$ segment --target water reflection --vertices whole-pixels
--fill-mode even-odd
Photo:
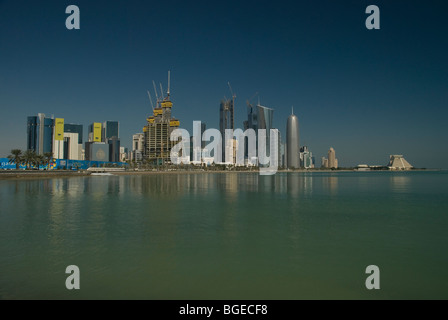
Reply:
[[[411,183],[411,178],[405,174],[403,175],[400,173],[392,173],[390,180],[391,189],[393,192],[402,193],[408,192],[410,183]]]
[[[338,190],[338,175],[322,176],[311,173],[279,173],[269,176],[262,176],[256,173],[205,173],[203,174],[161,174],[110,176],[101,176],[77,178],[62,178],[35,180],[18,180],[13,183],[15,193],[22,192],[29,196],[36,196],[42,193],[49,194],[54,196],[63,195],[75,198],[85,194],[94,199],[100,200],[107,195],[112,195],[121,198],[128,193],[135,195],[148,196],[164,199],[171,199],[178,198],[186,193],[199,195],[214,192],[225,194],[228,199],[236,199],[239,192],[271,193],[269,194],[312,195],[313,191],[313,180],[320,177],[324,187],[334,193]],[[400,189],[407,183],[408,178],[401,176],[391,177],[394,187]]]
[[[331,195],[336,195],[338,190],[338,176],[336,175],[330,175],[328,176],[324,176],[322,181],[324,189],[328,190],[329,191]]]

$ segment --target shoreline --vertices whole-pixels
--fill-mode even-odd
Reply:
[[[15,179],[57,178],[78,177],[87,177],[91,176],[91,172],[85,171],[57,170],[53,171],[44,171],[6,170],[0,170],[0,180]],[[141,170],[137,171],[126,171],[110,172],[110,176],[137,175],[184,174],[231,174],[246,173],[259,174],[259,170],[179,170],[159,170],[155,171],[151,170]],[[330,170],[326,169],[320,170],[321,169],[314,170],[298,169],[296,170],[279,170],[275,173],[322,173],[357,172],[363,173],[380,172],[433,172],[446,171],[443,169],[419,169],[398,171],[384,170],[375,170],[361,171],[352,169]]]

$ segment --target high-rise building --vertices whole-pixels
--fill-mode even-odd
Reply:
[[[226,129],[230,129],[234,130],[234,98],[232,99],[227,100],[222,100],[220,104],[220,129],[222,140],[222,161],[225,162],[226,160],[226,148],[227,150],[225,143],[225,131]],[[229,144],[230,146],[230,141]],[[230,156],[229,159],[231,158]]]
[[[102,130],[102,140],[103,142],[107,142],[108,139],[112,139],[113,137],[118,138],[119,138],[119,122],[117,121],[106,121],[103,123]]]
[[[328,168],[328,159],[324,157],[322,157],[322,162],[321,167],[324,168]]]
[[[328,168],[338,168],[338,165],[337,160],[335,156],[335,152],[334,148],[331,147],[328,152]]]
[[[144,134],[142,133],[137,133],[133,135],[132,142],[132,151],[139,150],[142,154],[144,150]]]
[[[39,112],[37,116],[31,116],[27,118],[27,150],[34,150],[36,153],[41,154],[53,152],[53,139],[54,119],[45,117],[45,114]]]
[[[102,142],[102,124],[98,122],[93,122],[95,123],[90,124],[88,128],[88,138],[89,142]]]
[[[288,168],[300,168],[300,156],[299,151],[300,153],[299,138],[299,122],[297,117],[293,113],[288,117],[287,122],[286,145],[287,143],[287,162],[286,164]]]
[[[76,132],[64,132],[63,149],[63,159],[78,160],[82,160],[82,144],[79,143],[79,134]]]
[[[129,159],[128,154],[128,148],[122,147],[121,145],[120,150],[120,161],[123,162],[124,162]]]
[[[31,116],[27,117],[27,150],[32,150],[37,151],[38,147],[38,120],[37,116]]]
[[[107,144],[109,144],[109,161],[114,162],[120,162],[120,139],[115,136],[111,136],[113,137],[107,139]]]
[[[257,140],[256,148],[258,157],[259,156],[258,147],[258,129],[266,129],[266,156],[270,157],[270,129],[273,129],[272,125],[273,119],[273,109],[263,106],[259,103],[255,106],[249,103],[248,104],[248,120],[243,122],[244,128],[245,130],[250,129],[254,129],[256,134]],[[248,158],[248,146],[249,145],[245,144],[245,157]],[[252,160],[251,158],[247,160]]]
[[[314,168],[313,159],[312,153],[309,150],[307,146],[304,146],[300,148],[300,166],[307,169]]]
[[[54,126],[53,145],[53,157],[57,159],[64,159],[64,119],[62,118],[56,118],[54,122]]]
[[[65,123],[64,126],[64,132],[67,133],[77,133],[78,135],[78,144],[83,144],[83,125],[79,124],[75,124]]]
[[[56,118],[55,121],[54,135],[53,148],[53,156],[57,159],[82,160],[82,142],[83,126],[76,124],[68,124],[64,123],[64,119],[60,118]]]
[[[145,148],[144,157],[155,164],[162,164],[170,161],[170,154],[171,148],[178,142],[171,141],[170,138],[171,132],[175,129],[179,127],[180,123],[179,121],[171,116],[172,108],[173,104],[170,99],[170,83],[169,78],[170,74],[168,72],[168,89],[166,97],[159,97],[156,103],[156,108],[153,109],[153,116],[147,117],[147,125],[142,129],[145,137]]]

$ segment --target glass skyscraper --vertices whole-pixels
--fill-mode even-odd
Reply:
[[[269,156],[270,154],[270,129],[273,129],[272,125],[273,119],[273,109],[263,106],[259,104],[255,106],[248,104],[248,120],[244,122],[244,130],[250,129],[254,129],[257,137],[257,146],[256,144],[257,156],[258,154],[258,129],[266,129],[266,155]],[[247,157],[247,143],[245,143],[246,155]]]
[[[27,119],[27,150],[32,150],[37,151],[38,140],[37,138],[38,132],[37,134],[38,127],[38,123],[37,116],[29,116]]]
[[[117,138],[119,138],[119,122],[117,121],[105,121],[103,124],[103,132],[102,136],[103,142],[107,142],[108,139]]]
[[[78,143],[81,144],[83,143],[83,125],[77,124],[70,124],[66,123],[65,125],[64,123],[64,132],[71,133],[78,133]]]
[[[27,118],[27,150],[34,150],[36,153],[41,154],[53,152],[53,141],[54,119],[45,117],[45,114],[40,113],[36,116],[31,116]]]

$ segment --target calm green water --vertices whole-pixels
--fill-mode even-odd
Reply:
[[[136,176],[114,176],[25,180],[0,180],[0,299],[42,298],[47,299],[294,299],[448,299],[448,172],[343,172],[338,173],[279,173],[274,176],[260,176],[256,174],[175,174]],[[365,289],[365,268],[373,263],[381,269],[381,290]],[[81,273],[81,289],[69,291],[65,287],[65,267],[77,264]]]

